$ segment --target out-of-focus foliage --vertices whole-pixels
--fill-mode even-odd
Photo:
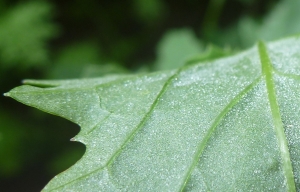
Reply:
[[[54,62],[52,67],[50,67],[48,73],[47,71],[48,77],[48,78],[53,79],[73,78],[80,77],[82,72],[86,66],[87,65],[93,64],[100,63],[101,59],[101,52],[95,43],[85,42],[77,42],[76,44],[70,45],[60,50],[57,57]]]
[[[76,44],[68,46],[60,51],[58,55],[53,64],[47,73],[48,74],[48,78],[53,79],[65,79],[69,78],[90,77],[101,76],[106,74],[117,73],[125,73],[126,69],[118,64],[110,63],[104,63],[102,54],[100,48],[95,43],[91,42],[77,42]]]
[[[26,126],[20,122],[15,119],[11,116],[3,111],[0,111],[0,158],[0,177],[13,175],[14,174],[19,170],[23,163],[22,161],[26,155],[22,149],[22,145],[21,145],[25,140],[26,134],[25,129],[26,131]]]
[[[143,72],[154,70],[175,68],[180,65],[187,64],[228,55],[252,45],[259,39],[271,40],[300,32],[300,4],[298,0],[238,0],[230,1],[206,0],[198,1],[192,0],[184,1],[150,0],[99,1],[93,0],[80,1],[14,0],[0,0],[0,91],[3,93],[16,86],[25,78],[59,79],[103,76],[116,73]],[[53,176],[67,168],[77,160],[84,150],[83,145],[69,144],[68,139],[77,133],[78,127],[65,121],[59,120],[31,109],[26,109],[4,97],[0,97],[0,189],[6,191],[39,191]]]
[[[154,0],[148,1],[146,4],[144,0],[132,0],[132,1],[137,18],[138,18],[143,22],[147,22],[151,23],[156,21],[157,20],[162,18],[165,13],[166,9],[164,2],[165,1],[158,0]]]
[[[230,45],[234,47],[243,48],[249,47],[253,45],[259,39],[268,41],[295,34],[300,33],[300,1],[296,0],[284,0],[275,5],[274,8],[267,14],[262,19],[258,19],[248,16],[244,16],[239,19],[238,22],[231,27],[222,31],[218,31],[215,35],[215,43],[222,45]]]
[[[203,45],[197,38],[191,30],[187,29],[182,29],[178,30],[174,30],[167,32],[159,42],[156,50],[157,54],[157,59],[155,65],[155,69],[160,70],[172,69],[177,68],[184,64],[186,60],[202,52],[203,50]]]
[[[256,39],[274,40],[286,36],[295,34],[300,33],[300,1],[296,0],[284,0],[276,5],[272,11],[265,17],[259,29],[259,35]]]
[[[57,25],[51,21],[52,11],[53,9],[51,4],[44,2],[28,2],[18,4],[12,8],[8,8],[5,2],[1,0],[0,5],[0,67],[0,89],[3,93],[5,87],[9,85],[9,81],[13,82],[16,75],[18,74],[17,71],[21,71],[25,72],[30,70],[33,67],[44,65],[49,61],[49,52],[48,48],[49,40],[57,35]],[[18,118],[16,113],[10,113],[5,104],[2,105],[3,98],[0,98],[0,148],[0,178],[7,177],[12,177],[19,174],[34,153],[33,151],[28,156],[25,146],[31,145],[32,135],[30,131],[30,126],[26,123],[22,122],[25,118]]]
[[[0,56],[1,68],[10,68],[15,66],[22,67],[20,68],[36,65],[44,64],[49,61],[49,55],[47,47],[47,41],[51,38],[55,36],[57,32],[57,26],[48,20],[51,18],[51,10],[52,8],[50,4],[43,2],[31,2],[18,5],[15,8],[2,12],[3,15],[0,18]]]
[[[48,171],[52,174],[54,175],[66,169],[66,167],[68,167],[74,163],[74,160],[77,160],[81,158],[82,156],[82,150],[78,150],[78,148],[70,147],[71,148],[67,148],[55,156],[52,161],[51,160],[48,166]]]

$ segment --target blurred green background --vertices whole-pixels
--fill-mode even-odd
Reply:
[[[0,92],[4,93],[15,87],[20,85],[23,79],[60,79],[97,77],[111,74],[148,72],[175,68],[182,65],[186,62],[194,62],[205,59],[209,59],[231,54],[253,45],[258,39],[273,40],[300,32],[300,0],[194,0],[110,0],[104,1],[89,0],[41,1],[0,0]],[[71,166],[83,155],[85,148],[83,144],[68,141],[80,131],[78,126],[64,119],[47,114],[21,104],[11,99],[0,96],[0,191],[40,191],[52,177]]]

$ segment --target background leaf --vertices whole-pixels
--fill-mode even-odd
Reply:
[[[245,48],[252,46],[257,40],[268,40],[266,41],[275,40],[284,37],[300,33],[300,22],[298,18],[300,18],[300,14],[298,10],[300,9],[300,2],[297,0],[283,0],[274,6],[272,10],[261,19],[256,19],[252,17],[248,16],[242,16],[236,24],[229,28],[224,30],[218,31],[219,35],[215,35],[216,40],[213,40],[213,42],[223,45],[230,45],[234,47]]]
[[[170,31],[166,34],[163,37],[160,41],[157,47],[157,60],[155,65],[155,69],[158,70],[174,69],[179,67],[183,65],[187,60],[196,55],[200,54],[203,50],[203,46],[195,36],[191,30],[187,29],[182,29],[178,30],[174,30]]]
[[[50,18],[51,7],[48,3],[42,2],[33,2],[20,5],[14,9],[6,12],[4,16],[0,20],[0,58],[2,65],[0,66],[5,68],[12,67],[19,62],[21,62],[28,67],[33,65],[37,65],[44,64],[49,61],[49,56],[46,47],[46,43],[50,38],[54,37],[57,31],[57,27],[53,24],[49,22]]]
[[[264,191],[268,190],[295,191],[300,189],[300,156],[299,87],[300,73],[299,36],[267,44],[261,43],[247,51],[230,57],[186,66],[177,70],[130,76],[111,76],[95,79],[59,81],[26,81],[26,85],[14,89],[6,94],[26,104],[68,119],[80,125],[82,130],[73,140],[82,142],[88,147],[82,159],[67,171],[54,178],[46,187],[44,191],[59,190],[95,191],[138,190],[145,191],[152,190],[173,191],[177,190],[196,191],[230,191],[245,190]]]

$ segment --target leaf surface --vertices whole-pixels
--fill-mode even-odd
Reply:
[[[294,37],[266,44],[261,42],[251,49],[233,56],[182,67],[176,70],[129,76],[112,76],[94,79],[55,81],[39,81],[31,80],[25,81],[25,85],[16,88],[6,94],[23,103],[68,119],[80,125],[82,130],[73,140],[86,144],[86,153],[76,164],[50,181],[44,190],[49,191],[293,191],[300,190],[300,123],[299,119],[300,109],[300,38]]]

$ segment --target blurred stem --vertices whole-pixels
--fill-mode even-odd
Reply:
[[[204,36],[209,37],[211,36],[212,32],[216,31],[218,27],[218,21],[223,8],[226,0],[210,0],[204,16],[204,19],[202,27],[204,35]]]

